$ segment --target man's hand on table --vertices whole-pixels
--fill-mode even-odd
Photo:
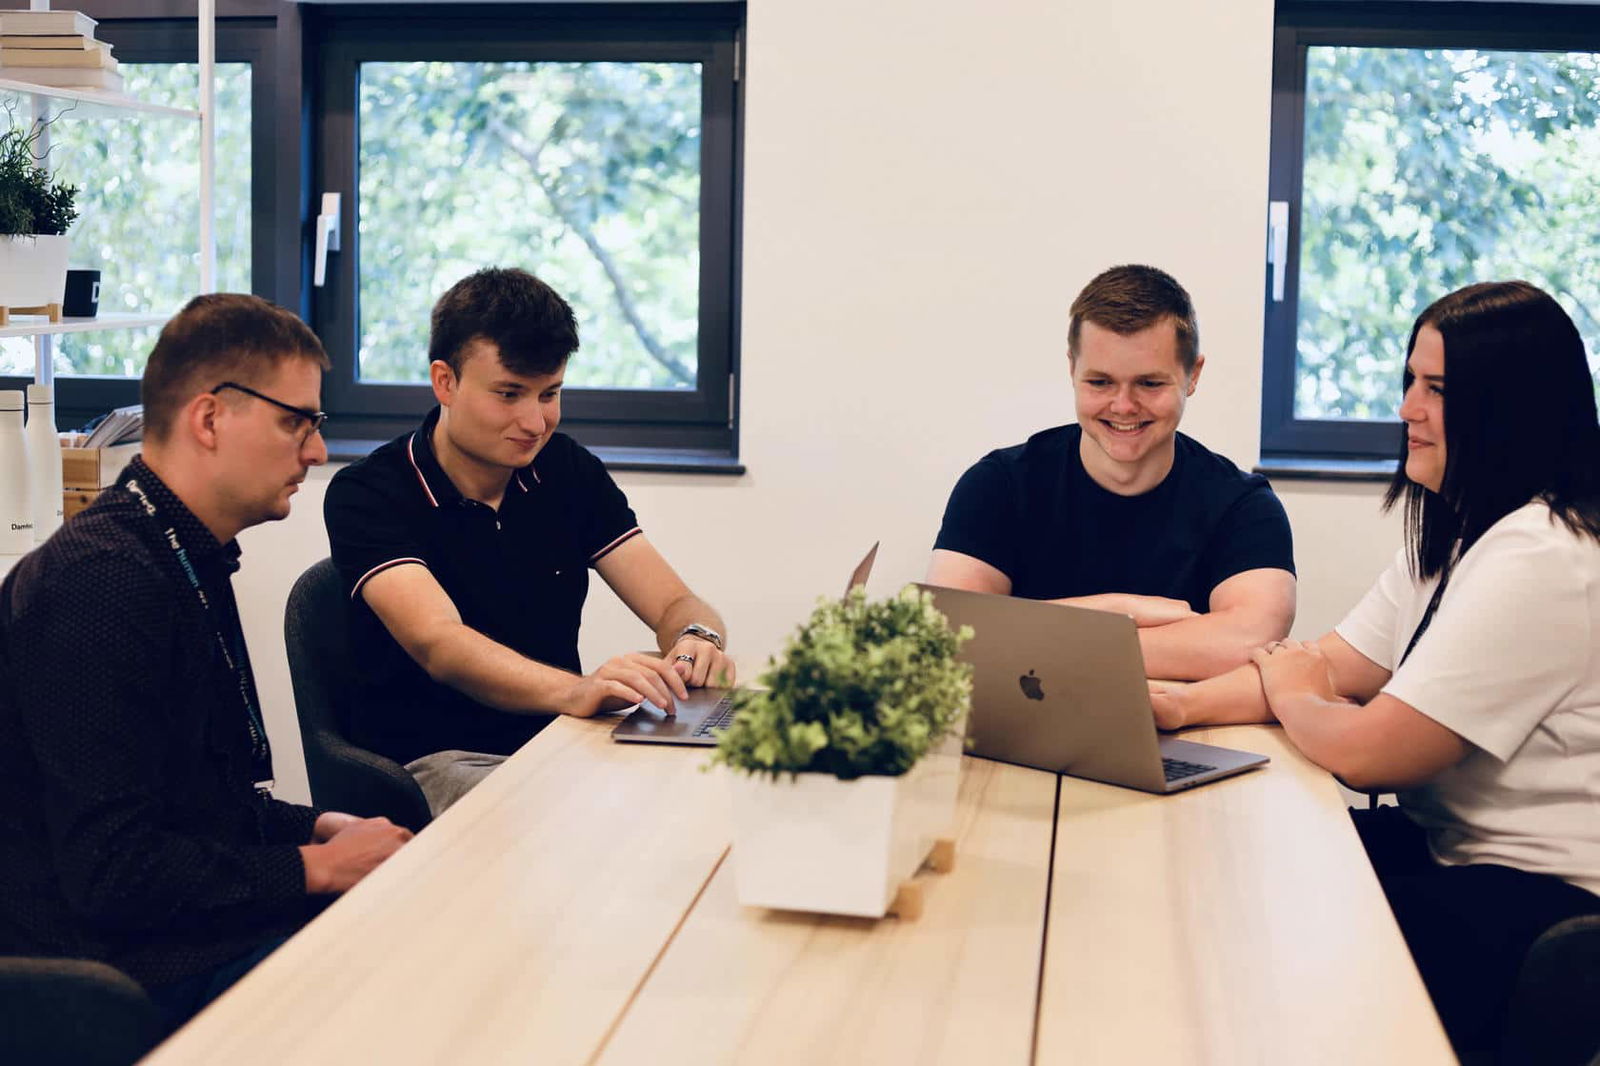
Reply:
[[[307,892],[311,894],[339,894],[352,887],[413,837],[412,833],[382,817],[360,818],[339,812],[328,812],[318,817],[313,836],[319,842],[300,847],[305,870]],[[320,839],[317,834],[329,830],[329,835]]]
[[[1162,597],[1126,594],[1121,596],[1123,611],[1131,617],[1139,629],[1165,625],[1199,617],[1186,601]]]
[[[619,710],[648,700],[669,714],[675,714],[675,699],[688,697],[687,687],[681,675],[664,659],[647,653],[633,652],[617,656],[607,661],[589,675],[577,678],[562,698],[557,708],[562,713],[577,717],[590,717],[603,712]],[[696,640],[707,648],[712,646]]]
[[[688,687],[731,687],[736,681],[736,668],[732,659],[712,642],[696,636],[682,636],[666,654],[665,660]]]
[[[1187,683],[1151,679],[1148,683],[1152,708],[1157,728],[1163,731],[1173,731],[1184,727],[1188,720]]]
[[[337,811],[328,811],[318,816],[313,828],[312,843],[319,844],[326,842],[343,829],[362,820],[359,816]]]
[[[1138,628],[1149,628],[1187,620],[1199,616],[1186,601],[1166,597],[1121,593],[1105,593],[1047,601],[1054,603],[1129,615]]]

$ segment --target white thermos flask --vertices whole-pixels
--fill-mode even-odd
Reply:
[[[22,390],[0,390],[0,555],[21,555],[34,547],[32,506],[27,450],[24,427],[24,394]]]
[[[34,543],[42,543],[63,523],[63,490],[62,454],[54,418],[53,391],[51,385],[31,384],[27,386],[28,419],[26,427],[32,500]]]

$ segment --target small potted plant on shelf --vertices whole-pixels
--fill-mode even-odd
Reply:
[[[65,287],[70,241],[65,232],[77,218],[77,187],[52,180],[38,147],[46,125],[36,122],[19,125],[14,112],[8,129],[0,137],[0,322],[8,312],[25,311],[59,317]]]
[[[971,628],[954,633],[927,593],[909,587],[893,599],[872,603],[856,588],[841,601],[822,602],[752,689],[735,694],[736,716],[720,737],[712,762],[729,768],[734,826],[733,858],[738,899],[748,905],[873,917],[886,915],[900,890],[940,842],[952,837],[965,721],[971,698],[971,668],[954,657]]]

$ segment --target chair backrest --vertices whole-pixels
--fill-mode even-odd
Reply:
[[[419,786],[404,769],[390,759],[354,745],[349,738],[352,707],[358,695],[349,638],[349,611],[341,581],[330,559],[312,565],[292,586],[285,610],[285,641],[312,798],[321,806],[369,817],[381,815],[418,832],[431,821],[428,804]]]
[[[291,589],[285,612],[285,638],[303,743],[309,743],[305,734],[313,732],[349,742],[350,713],[355,689],[351,663],[348,610],[338,573],[330,559],[322,559],[302,574]]]
[[[59,958],[0,957],[0,1063],[27,1063],[31,1066],[128,1066],[147,1052],[161,1035],[160,1014],[141,987],[118,969],[97,961]]]
[[[1500,1061],[1508,1063],[1538,1063],[1544,1066],[1590,1066],[1600,1062],[1600,913],[1567,919],[1550,928],[1536,941],[1527,954],[1514,991],[1506,1023]]]

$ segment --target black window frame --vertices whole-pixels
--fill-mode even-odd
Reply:
[[[359,284],[354,272],[359,258],[356,94],[360,62],[420,60],[542,61],[673,61],[702,63],[702,108],[699,313],[697,387],[691,391],[569,388],[564,392],[562,429],[617,464],[671,465],[673,455],[692,460],[733,460],[737,455],[737,424],[740,129],[743,80],[738,69],[743,3],[603,4],[405,6],[384,10],[362,5],[307,7],[305,35],[314,45],[313,166],[314,192],[342,192],[341,251],[329,259],[325,287],[306,290],[312,322],[335,366],[324,382],[324,404],[333,416],[328,427],[334,452],[357,451],[339,442],[383,440],[412,428],[434,401],[427,384],[361,383],[356,377]]]
[[[278,108],[277,65],[274,60],[276,24],[272,17],[247,16],[216,19],[216,62],[251,64],[251,207],[251,291],[270,299],[284,300],[272,287],[284,249],[277,237],[274,173],[272,169]],[[198,63],[198,30],[194,16],[113,18],[112,13],[90,7],[86,12],[99,19],[95,37],[110,43],[120,63]],[[115,407],[138,403],[140,380],[134,377],[55,375],[57,425],[65,431]],[[33,380],[31,375],[0,376],[0,388],[19,389]],[[143,8],[158,16],[166,16],[165,5],[122,3],[119,8]],[[170,118],[154,121],[179,122],[198,120]],[[52,336],[52,344],[60,344],[60,335]]]
[[[1271,268],[1266,273],[1261,416],[1261,453],[1264,465],[1274,460],[1394,460],[1403,443],[1398,420],[1308,419],[1295,417],[1296,351],[1304,151],[1306,52],[1309,47],[1440,48],[1533,51],[1600,51],[1600,8],[1516,3],[1467,3],[1279,2],[1274,29],[1268,200],[1289,203],[1289,225],[1284,300],[1271,300]]]

